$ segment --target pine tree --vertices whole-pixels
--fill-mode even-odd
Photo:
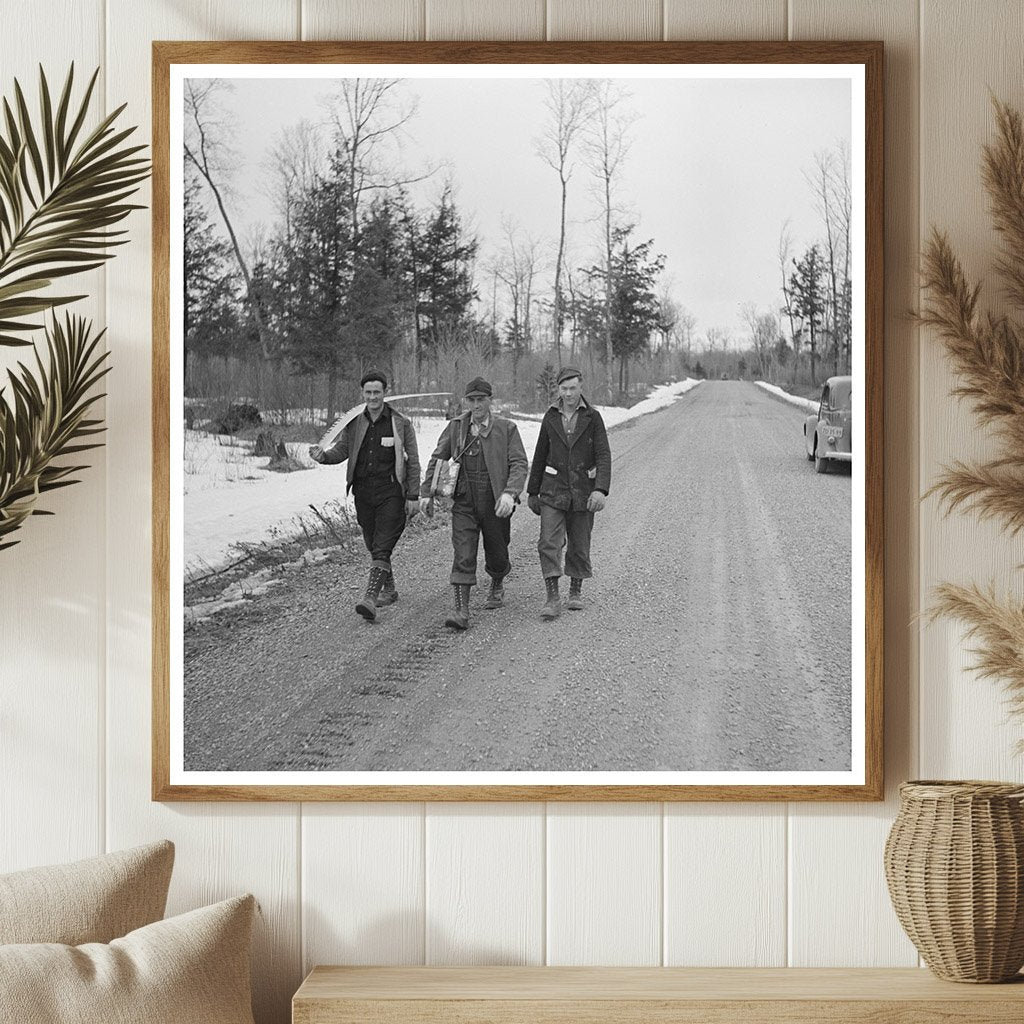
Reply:
[[[795,272],[791,275],[789,287],[794,312],[804,320],[809,333],[808,345],[812,384],[816,384],[816,367],[818,336],[822,318],[825,312],[826,298],[822,285],[825,268],[817,244],[810,247],[799,261],[794,259]]]
[[[426,225],[416,242],[416,310],[423,322],[420,329],[423,347],[434,350],[444,340],[454,337],[460,328],[465,326],[470,305],[478,296],[473,285],[470,264],[478,249],[477,239],[464,235],[461,220],[452,200],[450,189],[445,189],[435,213],[427,219]]]
[[[200,182],[192,175],[186,175],[184,192],[183,257],[184,303],[184,369],[187,382],[189,355],[200,352],[226,357],[236,347],[241,331],[238,303],[238,292],[230,244],[216,233],[202,201]]]

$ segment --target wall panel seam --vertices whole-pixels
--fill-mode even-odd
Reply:
[[[100,853],[108,853],[110,828],[107,793],[108,777],[109,718],[108,668],[109,660],[110,596],[109,573],[110,558],[109,529],[109,487],[110,483],[108,446],[106,442],[102,446],[102,457],[100,463],[104,478],[102,493],[102,526],[103,568],[100,599],[96,613],[101,620],[97,694],[98,701],[97,728],[98,735],[97,824],[100,835]],[[108,24],[109,20],[109,0],[104,0],[102,14],[102,46],[104,112],[110,109],[109,80],[108,69],[110,65]],[[103,292],[103,322],[105,328],[109,322],[109,275],[106,262],[102,268]],[[107,400],[103,399],[104,419],[107,420]],[[109,352],[109,344],[104,335],[104,347]]]
[[[422,946],[421,955],[424,966],[430,964],[428,944],[429,933],[428,929],[429,911],[428,886],[428,826],[427,804],[423,803],[421,807],[421,877],[422,899]]]

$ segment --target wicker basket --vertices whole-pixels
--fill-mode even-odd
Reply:
[[[1024,786],[983,781],[921,781],[906,782],[900,789],[900,809],[885,846],[885,869],[889,890],[899,921],[931,970],[940,977],[958,982],[998,982],[1013,979],[1024,965]]]

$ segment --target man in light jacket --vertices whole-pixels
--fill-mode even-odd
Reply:
[[[315,445],[309,449],[310,458],[319,463],[330,465],[347,461],[346,494],[354,492],[357,520],[372,560],[366,594],[356,605],[356,612],[369,621],[375,621],[377,607],[394,603],[398,598],[391,561],[392,552],[404,530],[407,520],[418,511],[417,499],[420,467],[415,432],[411,421],[384,401],[388,380],[382,371],[372,370],[363,375],[361,383],[365,409],[346,425],[336,441],[326,451]]]
[[[482,533],[485,556],[485,570],[491,581],[485,608],[492,609],[502,606],[504,594],[503,580],[510,568],[508,551],[511,518],[526,480],[528,463],[516,423],[491,413],[492,385],[479,376],[467,384],[465,396],[468,411],[447,424],[429,461],[421,490],[421,508],[429,507],[435,464],[445,458],[459,464],[453,500],[452,519],[453,564],[450,581],[454,589],[454,608],[444,624],[461,631],[469,627],[469,589],[475,585],[479,539]]]
[[[610,487],[611,455],[606,429],[600,414],[582,396],[582,373],[577,367],[567,366],[559,371],[557,378],[559,398],[547,411],[541,425],[527,489],[529,508],[542,517],[538,549],[546,590],[546,602],[540,615],[549,621],[560,616],[559,578],[562,574],[562,552],[565,548],[565,572],[571,580],[567,606],[570,610],[583,610],[582,581],[592,577],[590,550],[594,514],[603,510]]]

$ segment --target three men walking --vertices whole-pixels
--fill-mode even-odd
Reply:
[[[582,582],[592,576],[590,549],[594,514],[604,508],[610,486],[611,455],[604,421],[582,395],[582,372],[569,365],[557,373],[558,398],[542,419],[530,475],[525,451],[516,423],[491,411],[492,384],[478,376],[465,387],[466,411],[446,424],[420,483],[416,435],[410,420],[384,401],[387,381],[383,373],[371,370],[361,380],[365,409],[345,425],[337,439],[325,450],[312,445],[309,456],[321,464],[336,464],[348,459],[346,492],[354,492],[357,517],[372,562],[365,596],[356,604],[356,612],[373,622],[378,607],[398,600],[391,563],[392,552],[409,518],[432,503],[437,464],[446,459],[454,480],[452,518],[453,561],[450,579],[454,594],[452,610],[444,624],[461,631],[469,627],[469,591],[476,585],[479,542],[483,538],[485,572],[491,580],[485,608],[501,608],[508,571],[511,517],[526,483],[529,507],[541,518],[538,552],[547,594],[541,617],[550,621],[561,614],[559,580],[564,570],[571,580],[566,606],[571,610],[583,609]]]

